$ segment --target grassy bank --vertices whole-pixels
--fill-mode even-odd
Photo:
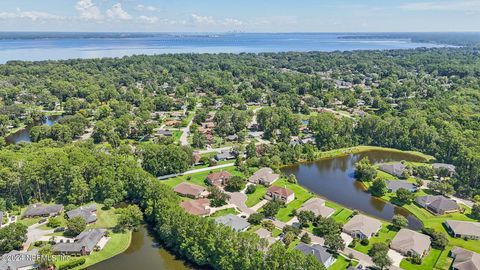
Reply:
[[[432,156],[428,155],[415,151],[406,151],[390,148],[381,147],[373,146],[357,146],[355,147],[344,148],[321,152],[317,153],[317,159],[321,160],[322,159],[328,159],[337,157],[346,156],[352,154],[356,154],[364,152],[373,151],[387,151],[399,153],[409,154],[422,159],[425,161],[430,161],[436,159]]]

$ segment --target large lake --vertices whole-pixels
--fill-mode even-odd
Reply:
[[[306,163],[302,163],[284,168],[282,172],[286,174],[293,174],[297,177],[299,184],[305,187],[315,193],[330,200],[350,208],[384,220],[390,221],[395,214],[399,214],[405,216],[409,221],[409,227],[415,230],[421,229],[423,225],[416,217],[403,208],[397,207],[392,204],[372,196],[368,193],[360,182],[356,181],[354,177],[355,163],[367,156],[372,163],[380,163],[394,161],[423,161],[423,159],[407,153],[375,150],[346,156]]]
[[[0,33],[0,64],[12,60],[25,60],[29,61],[46,60],[55,60],[81,58],[119,57],[137,54],[198,53],[237,53],[246,52],[257,53],[261,52],[310,51],[335,51],[406,49],[422,47],[441,47],[442,45],[413,42],[409,39],[377,38],[373,36],[366,38],[367,34],[347,39],[340,37],[356,35],[352,34],[300,33],[276,34],[250,34],[246,33],[236,34],[196,35],[174,34],[146,34],[134,33],[125,35],[108,33],[103,34],[47,33]]]

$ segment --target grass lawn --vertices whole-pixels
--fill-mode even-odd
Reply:
[[[183,132],[179,130],[172,130],[172,137],[173,137],[175,141],[179,141],[181,136],[182,136]]]
[[[182,182],[187,182],[198,185],[206,187],[207,185],[205,182],[206,177],[212,172],[216,172],[224,170],[229,172],[234,175],[241,176],[243,177],[243,173],[240,172],[236,170],[236,167],[232,166],[231,167],[221,168],[222,169],[217,169],[210,171],[206,171],[193,174],[185,175],[180,176],[166,180],[160,181],[163,183],[173,188],[174,187]]]
[[[265,186],[261,185],[256,185],[256,190],[254,193],[248,194],[247,195],[247,199],[245,203],[247,207],[251,207],[255,205],[260,202],[263,198],[267,191],[267,189]]]
[[[380,147],[372,146],[358,146],[354,147],[346,148],[331,150],[332,151],[319,152],[317,156],[320,159],[324,159],[342,156],[364,152],[375,150],[382,150],[395,152],[406,153],[416,156],[425,160],[426,161],[432,160],[435,158],[433,157],[419,152],[413,151],[404,151],[396,149]]]
[[[313,194],[304,188],[297,184],[290,183],[285,179],[278,179],[273,185],[281,187],[285,187],[291,190],[295,193],[295,200],[287,204],[286,207],[280,209],[276,217],[281,221],[286,222],[290,220],[293,216],[292,212],[297,209],[301,207],[301,205],[309,199],[313,197]]]
[[[408,261],[409,260],[403,259],[401,262],[400,266],[402,269],[409,270],[427,270],[436,269],[435,265],[441,256],[442,253],[446,253],[446,251],[443,251],[435,249],[431,249],[429,253],[426,257],[423,258],[422,263],[421,265],[413,264]],[[441,269],[445,269],[443,268],[438,268]]]
[[[85,256],[86,260],[85,264],[72,269],[76,270],[83,269],[87,267],[105,260],[115,256],[125,251],[129,246],[131,241],[131,237],[132,233],[129,231],[122,233],[111,233],[110,238],[106,245],[102,250],[98,252],[94,252],[88,256]],[[68,262],[68,261],[57,262],[57,267]],[[80,257],[72,257],[72,261],[78,258]]]
[[[356,250],[365,254],[368,254],[368,251],[372,248],[373,244],[378,243],[384,243],[389,244],[393,238],[394,238],[397,233],[397,231],[389,229],[389,225],[388,223],[384,223],[383,222],[382,227],[378,233],[378,236],[371,237],[369,240],[369,245],[365,246],[358,242],[354,248]]]
[[[216,212],[209,216],[210,218],[214,218],[222,216],[225,216],[229,214],[233,214],[235,215],[239,213],[235,208],[228,208]]]
[[[346,223],[353,213],[353,211],[349,209],[343,207],[335,203],[330,201],[326,201],[325,206],[333,208],[336,210],[334,214],[330,217],[332,218],[336,221],[341,223],[344,224]]]
[[[282,230],[278,229],[279,228],[274,228],[272,232],[271,231],[272,237],[276,237],[280,236],[281,233],[282,235]]]
[[[343,257],[344,256],[337,255],[335,263],[331,265],[328,269],[331,270],[343,270],[347,269],[350,265],[350,261]]]

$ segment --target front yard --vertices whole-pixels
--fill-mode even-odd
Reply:
[[[291,190],[295,193],[295,200],[287,204],[286,207],[280,209],[276,217],[278,219],[281,221],[286,222],[293,218],[293,211],[301,207],[303,203],[313,197],[313,194],[304,188],[297,184],[293,184],[282,178],[273,183],[274,186],[284,187]]]

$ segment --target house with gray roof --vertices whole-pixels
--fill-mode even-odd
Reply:
[[[309,211],[313,212],[316,216],[321,216],[325,218],[327,218],[331,216],[335,211],[335,209],[325,206],[325,200],[321,199],[322,198],[314,197],[316,198],[312,198],[303,204],[297,211],[298,213],[302,211]]]
[[[59,204],[52,205],[32,204],[33,205],[29,205],[27,209],[23,215],[23,218],[40,217],[51,217],[59,215],[63,209],[63,205]]]
[[[453,177],[456,173],[456,168],[455,166],[451,164],[441,163],[434,163],[433,162],[432,167],[436,173],[437,172],[441,170],[445,170],[448,172],[448,176]]]
[[[412,183],[409,182],[404,180],[387,180],[386,183],[388,192],[395,192],[400,189],[402,188],[407,190],[413,193],[414,191],[415,193],[418,189],[417,186]]]
[[[235,152],[234,152],[230,150],[222,150],[220,153],[216,154],[215,159],[218,161],[228,160],[235,159],[236,157]]]
[[[435,214],[439,214],[441,215],[447,213],[451,213],[459,211],[460,209],[459,205],[457,204],[455,200],[450,199],[440,195],[428,195],[424,196],[420,196],[415,199],[415,202],[422,207],[434,213]]]
[[[454,247],[451,251],[450,255],[453,259],[452,267],[451,265],[452,270],[480,270],[480,254],[458,247]]]
[[[480,239],[480,223],[478,222],[459,221],[457,220],[447,220],[446,222],[445,220],[445,225],[451,234],[455,237],[459,238],[476,239]]]
[[[263,184],[261,185],[269,186],[279,179],[280,175],[279,174],[275,174],[273,170],[270,168],[264,167],[266,168],[262,168],[253,174],[248,180],[250,182],[256,184]]]
[[[308,245],[302,242],[301,242],[294,248],[302,252],[303,254],[308,255],[312,255],[327,268],[331,266],[336,260],[332,254],[327,251],[327,249],[322,246],[317,244],[313,245]]]
[[[86,206],[82,206],[76,209],[66,212],[66,216],[67,215],[69,219],[71,219],[75,217],[82,217],[86,222],[88,224],[96,222],[97,218],[96,213],[97,209],[95,204],[91,204]]]
[[[17,251],[15,250],[5,254],[1,257],[0,262],[0,270],[24,270],[37,269],[38,267],[37,260],[39,253],[37,249],[33,249],[33,250],[25,252]]]
[[[400,178],[403,178],[405,174],[405,172],[408,172],[406,165],[400,162],[394,162],[396,163],[384,164],[380,165],[379,168],[381,170],[385,172]]]
[[[221,224],[227,226],[231,228],[235,231],[240,232],[246,231],[250,225],[246,219],[237,216],[232,214],[227,214],[229,215],[219,217],[215,219],[216,224]]]
[[[261,238],[267,240],[268,244],[268,245],[272,245],[275,241],[276,243],[276,239],[273,237],[272,236],[271,232],[264,228],[259,228],[255,233]]]
[[[431,240],[429,236],[407,229],[401,229],[394,238],[390,244],[390,247],[395,250],[406,256],[411,256],[416,255],[422,257],[428,253],[431,244]]]
[[[105,229],[89,229],[91,230],[85,231],[80,234],[71,242],[61,242],[56,244],[52,247],[54,254],[73,255],[78,255],[83,256],[91,254],[95,249],[100,240],[104,237],[107,230]]]
[[[361,214],[357,214],[348,221],[343,227],[343,231],[348,234],[354,238],[363,239],[368,239],[373,236],[381,229],[382,223],[378,220]]]

